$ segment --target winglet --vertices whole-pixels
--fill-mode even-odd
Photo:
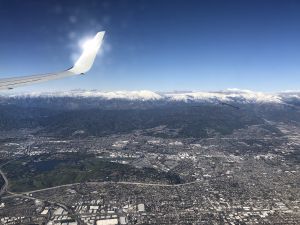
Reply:
[[[103,38],[105,33],[105,31],[103,31],[97,33],[94,38],[88,41],[84,44],[84,48],[83,52],[72,68],[67,71],[69,71],[75,74],[83,74],[90,70],[94,62],[95,58],[102,43]]]

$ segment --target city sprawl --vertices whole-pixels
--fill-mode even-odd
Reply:
[[[144,125],[143,121],[134,128],[123,130],[124,124],[116,125],[123,132],[113,132],[88,134],[88,128],[83,127],[65,132],[62,127],[55,126],[56,130],[45,126],[27,125],[18,129],[14,127],[1,131],[1,139],[0,148],[2,184],[0,206],[1,224],[59,224],[63,225],[86,224],[300,224],[300,166],[299,162],[300,134],[300,123],[291,117],[300,115],[296,109],[284,108],[276,106],[256,106],[244,109],[236,109],[226,105],[206,104],[195,107],[181,103],[175,106],[174,116],[180,126],[171,126],[163,119],[153,126]],[[215,127],[205,126],[193,133],[181,133],[185,129],[180,120],[190,125],[187,129],[194,130],[193,115],[199,113],[199,117],[203,117],[202,108],[207,108],[217,115],[212,118],[219,121]],[[223,131],[229,113],[243,114],[238,124],[229,131]],[[152,106],[143,106],[144,111],[156,111],[165,106]],[[251,118],[242,119],[255,111]],[[282,121],[276,114],[286,116]],[[112,113],[124,110],[114,108]],[[241,104],[240,108],[248,106]]]

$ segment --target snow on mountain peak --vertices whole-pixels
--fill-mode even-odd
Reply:
[[[232,89],[228,89],[224,91],[206,92],[199,91],[193,92],[164,92],[158,93],[146,90],[134,91],[108,91],[108,92],[96,90],[74,90],[68,91],[46,92],[15,93],[6,94],[1,96],[15,98],[54,97],[76,97],[87,98],[91,97],[96,98],[109,100],[116,99],[130,100],[151,101],[159,100],[174,101],[181,101],[186,102],[190,101],[203,102],[214,102],[219,101],[228,102],[251,103],[281,103],[284,95],[285,98],[287,94],[272,94],[260,92],[256,92],[248,90]]]
[[[236,101],[246,103],[252,103],[256,102],[261,103],[266,103],[270,102],[275,103],[280,103],[281,101],[281,97],[277,95],[267,94],[265,93],[248,91],[234,90],[230,89],[232,90],[227,91],[213,92],[196,92],[178,93],[174,93],[166,94],[166,96],[173,100],[178,101],[205,101],[209,102],[218,100],[220,101],[231,102]]]
[[[30,98],[39,97],[78,97],[87,98],[91,97],[105,99],[109,100],[114,99],[138,100],[146,101],[153,100],[157,100],[162,99],[160,95],[154,92],[146,90],[134,91],[112,91],[106,92],[95,90],[70,90],[72,91],[68,91],[46,92],[41,92],[19,93],[9,94],[6,96],[11,97],[32,97]]]

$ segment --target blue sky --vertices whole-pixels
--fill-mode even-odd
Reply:
[[[79,53],[78,41],[93,35],[98,31],[105,30],[106,35],[102,53],[97,58],[93,68],[86,76],[65,79],[18,89],[22,91],[43,91],[80,89],[97,89],[106,91],[117,90],[137,90],[146,89],[156,91],[191,90],[217,90],[229,88],[236,88],[270,92],[285,90],[300,90],[300,1],[252,0],[212,0],[208,1],[184,0],[145,0],[71,1],[0,0],[0,77],[7,77],[15,75],[28,75],[65,69],[72,65],[72,58]]]

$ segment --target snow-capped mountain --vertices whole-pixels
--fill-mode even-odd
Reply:
[[[250,103],[282,103],[288,100],[300,100],[300,92],[293,92],[289,91],[277,93],[269,93],[257,92],[246,90],[232,89],[228,89],[224,91],[206,92],[199,91],[179,92],[155,92],[146,90],[134,91],[111,91],[107,92],[96,90],[76,90],[66,91],[46,92],[10,93],[2,94],[2,97],[7,98],[57,98],[61,97],[82,98],[97,98],[103,100],[119,100],[142,101],[155,101],[159,100],[163,101],[192,102],[216,102],[220,101],[225,102]]]
[[[255,92],[246,90],[242,90],[228,89],[230,90],[215,92],[195,92],[175,93],[171,93],[164,95],[171,100],[176,101],[201,101],[210,102],[219,101],[228,102],[251,103],[280,103],[282,98],[278,95],[274,94],[270,94],[259,92]]]
[[[154,92],[149,91],[145,90],[137,91],[116,91],[106,92],[95,90],[70,90],[72,91],[68,91],[46,92],[36,92],[7,94],[4,96],[11,98],[35,98],[40,97],[44,98],[55,97],[70,97],[75,98],[79,97],[84,98],[96,98],[110,100],[114,99],[135,100],[140,100],[145,101],[154,100],[158,100],[162,98],[162,96]]]
[[[85,135],[100,136],[143,129],[147,129],[155,135],[160,135],[161,126],[166,137],[191,137],[195,138],[208,137],[217,133],[230,134],[237,129],[243,129],[253,125],[262,127],[262,132],[279,132],[276,127],[272,127],[273,122],[300,123],[300,92],[284,92],[274,94],[231,89],[226,91],[208,92],[169,92],[135,91],[118,91],[112,92],[77,90],[62,92],[52,92],[12,93],[0,96],[0,129],[7,130],[25,128],[38,128],[47,133],[52,133],[56,135],[71,136],[75,133],[83,130]]]

